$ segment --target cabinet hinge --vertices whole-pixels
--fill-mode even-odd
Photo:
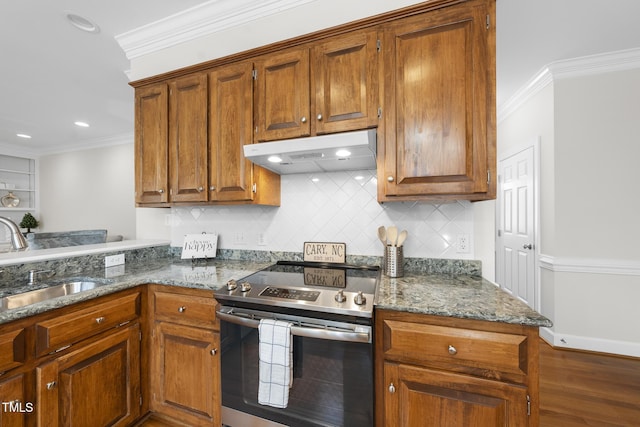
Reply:
[[[490,170],[488,171],[487,172],[487,184],[490,184],[491,182],[491,174]]]
[[[486,29],[489,30],[490,28],[490,16],[488,15],[486,15]]]
[[[379,107],[377,113],[377,117],[380,119],[382,116],[382,107]]]
[[[142,341],[142,333],[143,332],[139,331],[139,341]]]
[[[257,80],[257,74],[258,74],[256,69],[252,70],[252,76],[253,80]]]
[[[253,183],[252,187],[252,191],[253,193],[257,193],[257,183]]]
[[[139,406],[142,406],[143,402],[143,400],[142,396],[139,396]]]
[[[376,47],[378,53],[379,52],[381,51],[381,40],[378,39],[376,43]]]
[[[531,403],[530,396],[528,395],[526,396],[527,400],[527,415],[530,416],[531,414]]]

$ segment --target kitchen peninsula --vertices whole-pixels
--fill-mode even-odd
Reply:
[[[99,279],[102,285],[85,291],[22,307],[0,310],[0,394],[3,401],[17,401],[34,404],[33,412],[3,413],[3,417],[41,418],[42,411],[53,411],[61,417],[90,416],[87,407],[72,406],[63,414],[57,410],[71,401],[68,393],[81,391],[84,383],[76,373],[80,366],[94,374],[124,375],[119,390],[103,390],[98,406],[106,419],[119,413],[127,426],[151,410],[188,420],[193,425],[219,425],[219,385],[214,383],[217,376],[219,339],[213,291],[222,287],[231,279],[239,279],[285,257],[297,258],[301,254],[265,253],[257,251],[222,251],[216,259],[192,262],[179,259],[165,242],[132,242],[129,250],[123,250],[123,241],[110,247],[114,252],[90,244],[85,250],[94,253],[64,256],[58,251],[47,260],[35,251],[29,254],[33,262],[29,263],[11,253],[14,263],[0,256],[3,272],[1,296],[28,291],[25,272],[32,268],[56,267],[55,282],[66,278]],[[478,263],[449,260],[409,260],[406,277],[393,279],[382,276],[375,302],[376,385],[378,404],[377,425],[385,425],[399,411],[405,410],[394,401],[422,380],[441,390],[445,379],[429,377],[435,367],[447,378],[448,387],[462,386],[468,398],[480,390],[493,390],[494,411],[507,411],[511,420],[526,416],[528,425],[537,424],[537,327],[551,325],[548,320],[481,277]],[[172,374],[204,381],[211,392],[189,398],[194,407],[178,407],[169,400],[158,401],[157,394],[173,397],[166,384],[172,380],[155,372],[162,349],[156,347],[160,342],[189,353],[179,353],[195,362]],[[114,274],[101,265],[105,255],[125,252],[126,264]],[[176,331],[180,332],[181,340],[201,344],[187,348],[169,340]],[[448,343],[443,353],[428,343]],[[116,397],[125,390],[130,397],[126,403]],[[204,378],[201,372],[209,372],[214,376]],[[209,365],[198,367],[196,360]],[[55,419],[46,425],[58,425]],[[50,282],[43,279],[42,288]]]

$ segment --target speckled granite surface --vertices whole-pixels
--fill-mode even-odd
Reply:
[[[407,274],[403,277],[394,279],[383,276],[378,288],[375,308],[442,316],[491,321],[545,327],[553,326],[551,322],[519,300],[513,297],[482,277],[465,275],[427,274],[413,272]]]
[[[240,251],[221,251],[215,259],[195,261],[183,260],[168,245],[126,251],[126,265],[104,269],[104,254],[98,254],[4,267],[0,280],[0,297],[26,292],[57,283],[64,279],[98,279],[105,283],[93,289],[14,309],[0,309],[0,324],[26,317],[143,284],[152,283],[211,290],[215,290],[224,285],[231,279],[239,279],[265,267],[280,259],[300,259],[300,254],[286,252]],[[405,263],[405,277],[394,279],[383,276],[377,292],[376,303],[377,308],[454,317],[538,326],[551,326],[551,322],[521,302],[501,290],[480,276],[480,263],[475,261],[407,259]],[[25,281],[30,269],[46,270],[51,268],[57,272],[52,280],[45,280],[40,284],[28,286]],[[380,257],[356,257],[347,258],[347,263],[380,265]]]

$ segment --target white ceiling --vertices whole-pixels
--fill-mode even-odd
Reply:
[[[115,143],[133,135],[133,93],[125,73],[129,68],[129,63],[123,50],[114,37],[207,1],[203,0],[120,0],[98,1],[74,0],[1,0],[0,13],[0,152],[30,152],[34,155]],[[640,0],[497,0],[497,94],[499,107],[545,66],[555,61],[614,51],[640,47],[640,27],[637,22],[640,11]],[[65,18],[69,11],[92,19],[101,28],[98,34],[85,33],[73,27]],[[72,124],[76,119],[90,123],[90,128],[78,128]],[[32,139],[27,140],[16,137],[17,133],[31,134]]]

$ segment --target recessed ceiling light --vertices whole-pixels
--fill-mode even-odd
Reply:
[[[100,29],[97,24],[96,24],[87,18],[73,13],[67,13],[66,17],[71,24],[77,28],[83,31],[91,33],[99,33]]]
[[[79,121],[75,121],[74,124],[79,127],[89,127],[89,124],[85,122]]]
[[[18,137],[26,139],[30,139],[33,138],[29,135],[21,133],[16,134]]]

